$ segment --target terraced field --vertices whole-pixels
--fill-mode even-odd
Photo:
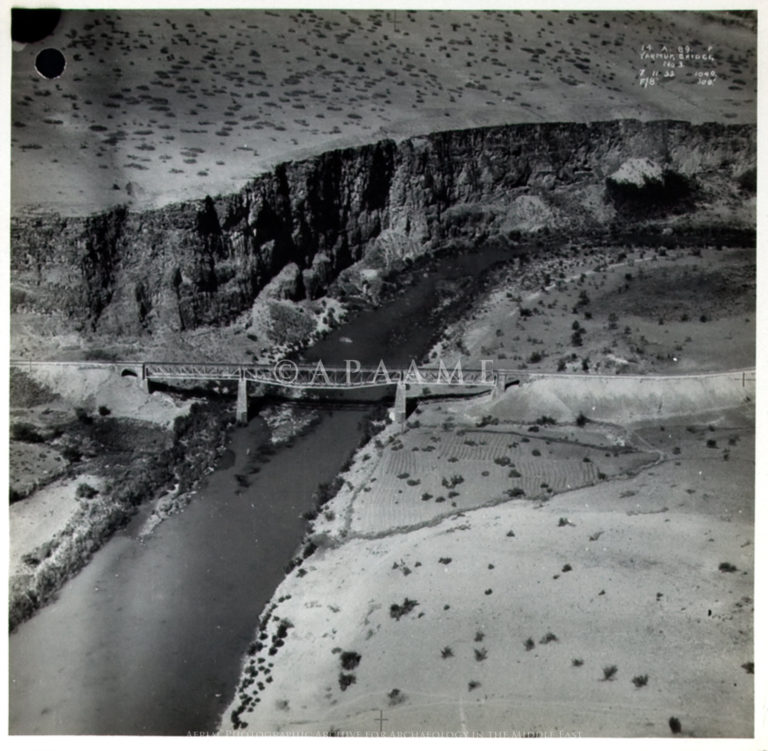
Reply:
[[[606,479],[631,475],[656,461],[660,453],[630,445],[625,438],[616,436],[608,426],[602,436],[597,427],[578,441],[561,428],[511,426],[449,431],[435,424],[412,427],[399,436],[392,436],[369,475],[354,494],[349,518],[351,532],[363,535],[377,534],[383,531],[427,523],[452,512],[466,510],[518,498],[545,502],[555,494],[591,485]],[[439,416],[438,406],[432,416]]]

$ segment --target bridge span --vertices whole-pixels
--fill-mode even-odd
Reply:
[[[408,389],[411,384],[420,386],[471,387],[475,393],[504,389],[505,376],[484,366],[480,369],[463,369],[459,363],[449,369],[441,361],[437,367],[419,367],[414,361],[406,368],[388,368],[382,360],[376,367],[363,367],[358,360],[346,360],[344,367],[325,366],[321,360],[311,364],[283,360],[275,364],[241,363],[180,363],[146,362],[141,364],[141,379],[148,389],[152,380],[173,381],[187,381],[232,380],[238,382],[237,415],[240,422],[247,421],[247,383],[251,383],[303,390],[355,390],[396,386],[395,415],[400,422],[405,421]]]
[[[344,367],[327,366],[320,360],[312,364],[285,360],[274,363],[237,363],[122,361],[52,361],[10,360],[11,367],[23,370],[51,367],[71,368],[80,370],[108,369],[121,375],[137,377],[144,389],[150,392],[152,382],[195,381],[234,381],[238,383],[237,402],[237,418],[240,423],[248,420],[248,384],[253,383],[303,391],[369,389],[396,386],[394,417],[401,423],[405,422],[408,391],[413,387],[438,387],[453,391],[469,388],[472,394],[490,393],[493,400],[502,395],[508,385],[526,383],[543,379],[565,379],[571,381],[582,379],[608,379],[612,382],[630,380],[639,383],[651,381],[695,381],[726,376],[740,381],[743,388],[755,382],[755,368],[709,373],[675,374],[633,374],[613,375],[582,373],[551,373],[521,369],[502,369],[490,367],[492,360],[481,361],[482,368],[463,369],[460,362],[448,368],[441,360],[437,366],[418,366],[413,360],[407,368],[388,368],[382,360],[376,367],[362,366],[358,360],[345,360]]]

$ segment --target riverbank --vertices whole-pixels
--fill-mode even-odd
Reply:
[[[219,400],[185,400],[165,394],[146,395],[136,385],[120,381],[119,376],[98,374],[99,384],[89,377],[74,378],[48,371],[42,379],[31,380],[25,373],[13,372],[10,380],[16,383],[16,401],[12,403],[12,426],[28,426],[11,446],[16,448],[16,462],[11,465],[12,494],[18,495],[10,507],[9,629],[13,630],[49,600],[67,580],[79,572],[116,530],[124,527],[140,507],[167,490],[179,498],[190,491],[209,471],[224,449],[225,437],[234,417],[232,406]],[[61,457],[59,474],[24,497],[12,488],[32,457],[31,452],[49,452]],[[25,403],[19,392],[40,390],[41,397]],[[58,392],[40,385],[55,382]]]
[[[233,397],[225,387],[220,394],[191,390],[187,396],[165,390],[147,394],[139,388],[135,378],[121,376],[107,368],[89,368],[85,362],[80,369],[38,366],[28,373],[19,371],[12,376],[11,421],[19,428],[12,443],[11,494],[18,501],[11,506],[12,567],[10,624],[13,629],[50,598],[117,529],[125,525],[140,505],[152,501],[141,535],[150,535],[160,522],[189,504],[195,482],[210,472],[215,459],[225,450],[226,427],[232,417]],[[380,284],[371,285],[353,302],[358,321],[350,326],[358,346],[368,337],[358,337],[381,312],[383,304],[397,305],[415,296],[438,331],[452,303],[452,316],[459,316],[487,283],[488,273],[461,279],[464,267],[481,270],[516,250],[492,250],[489,262],[482,251],[471,255],[468,261],[455,249],[436,258],[397,264],[386,273],[357,266],[340,282],[348,298],[351,289],[381,273]],[[288,444],[318,420],[316,412],[271,406],[264,413],[275,449]],[[413,357],[424,351],[434,333],[426,330],[400,332],[394,337],[370,338],[366,343],[379,359],[394,343],[413,340]],[[296,352],[297,342],[289,335],[281,343],[272,340],[268,351],[273,358]],[[428,281],[441,264],[457,265],[452,277],[438,283]],[[336,307],[337,314],[322,321],[326,333],[342,325],[344,316]],[[304,352],[334,348],[337,335],[326,336]],[[410,325],[412,310],[406,307],[403,325]],[[43,451],[51,455],[44,463],[39,458]],[[45,524],[36,523],[42,514]],[[190,405],[196,410],[190,419]]]
[[[634,422],[625,426],[499,424],[479,430],[464,402],[423,405],[404,434],[390,428],[358,452],[340,490],[314,524],[315,552],[285,578],[262,617],[258,634],[248,651],[236,697],[222,718],[221,732],[370,734],[381,710],[388,721],[383,734],[571,733],[586,736],[667,736],[669,716],[680,718],[684,735],[700,737],[746,737],[752,734],[752,612],[753,488],[744,480],[754,469],[754,419],[749,406],[708,416]]]
[[[535,264],[512,258],[465,316],[446,328],[430,356],[477,366],[481,359],[530,372],[532,381],[509,386],[503,398],[421,403],[401,435],[393,425],[360,450],[307,537],[310,555],[297,562],[265,610],[243,665],[236,697],[222,717],[221,732],[365,734],[381,710],[388,718],[386,733],[566,733],[602,736],[666,736],[670,711],[688,736],[748,736],[752,727],[752,549],[754,494],[754,381],[728,376],[656,383],[653,374],[728,368],[735,360],[751,371],[754,361],[754,250],[591,247],[587,244]],[[669,301],[669,283],[681,284],[699,293]],[[716,658],[702,665],[693,646],[703,643]],[[715,329],[723,346],[714,352],[706,343]],[[538,370],[559,371],[572,377],[547,380]],[[716,712],[726,702],[728,719]],[[728,684],[725,695],[710,689]]]

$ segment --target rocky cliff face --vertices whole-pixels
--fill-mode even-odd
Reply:
[[[626,227],[649,222],[687,228],[712,224],[753,227],[754,211],[749,175],[755,173],[755,127],[681,123],[620,121],[605,123],[521,125],[450,132],[326,153],[305,161],[283,164],[231,195],[173,205],[160,210],[132,214],[121,208],[88,218],[18,217],[12,221],[12,310],[17,313],[57,313],[60,323],[57,331],[97,332],[118,337],[139,337],[165,329],[187,331],[203,325],[227,324],[249,309],[258,293],[280,272],[280,293],[294,299],[320,296],[342,270],[364,257],[384,265],[398,258],[430,252],[448,244],[468,244],[541,232],[563,232],[576,236],[612,225]],[[642,158],[645,171],[631,169]],[[651,178],[664,174],[663,183]]]

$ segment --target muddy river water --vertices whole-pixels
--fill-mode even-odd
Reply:
[[[258,416],[232,433],[227,451],[184,511],[170,518],[143,539],[138,534],[147,512],[143,511],[96,553],[90,563],[60,590],[58,597],[9,636],[9,729],[12,734],[172,734],[213,731],[233,695],[243,655],[254,636],[259,616],[284,574],[285,566],[295,554],[307,525],[300,515],[313,507],[313,494],[319,484],[331,481],[360,442],[363,419],[371,407],[347,405],[344,409],[322,408],[321,419],[311,431],[275,453],[253,474],[253,451],[270,437],[265,422]],[[423,356],[441,326],[433,314],[441,300],[440,285],[475,278],[514,254],[514,250],[494,248],[454,257],[442,257],[383,308],[361,313],[305,353],[306,360],[341,365],[346,357],[375,365],[380,359],[397,366]]]

